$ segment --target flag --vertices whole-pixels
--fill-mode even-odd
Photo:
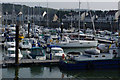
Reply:
[[[20,12],[19,13],[18,15],[22,15],[24,13]]]
[[[85,12],[81,14],[81,21],[83,21],[84,20],[86,15]]]
[[[44,17],[47,13],[45,10],[42,16]]]
[[[8,12],[6,12],[6,15],[8,15]]]
[[[97,14],[96,16],[96,20],[98,18]]]
[[[120,12],[118,10],[115,14],[115,20],[118,21],[118,18],[120,14],[119,15]]]
[[[94,21],[96,16],[95,15],[91,17],[92,21]]]
[[[86,16],[88,16],[89,15],[87,11]]]
[[[55,13],[53,20],[53,21],[57,21],[58,17]]]

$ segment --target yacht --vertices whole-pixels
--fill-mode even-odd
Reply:
[[[15,47],[13,48],[8,48],[7,50],[7,54],[6,54],[4,59],[7,60],[15,60]],[[18,57],[19,55],[19,59],[20,61],[23,57],[23,55],[21,53],[20,49],[18,49],[19,53]]]
[[[5,44],[5,48],[15,47],[15,39],[11,37],[7,37],[4,43]]]
[[[63,40],[59,41],[55,41],[57,42],[53,44],[55,45],[66,48],[73,48],[77,47],[75,48],[80,47],[85,48],[88,47],[86,48],[91,47],[96,47],[98,43],[98,41],[94,40],[88,40],[90,41],[86,40],[71,40],[69,37],[65,36],[64,36]]]
[[[46,57],[44,49],[41,47],[34,47],[32,48],[31,49],[29,55],[30,57],[31,55],[31,59],[44,60],[46,60]]]
[[[30,43],[28,38],[24,38],[19,44],[20,48],[23,49],[31,49],[32,48],[32,44]]]
[[[62,58],[63,55],[66,56],[62,48],[58,47],[53,47],[50,49],[50,53],[47,53],[46,56],[49,60],[50,58],[50,54],[52,54],[52,59],[58,59]]]

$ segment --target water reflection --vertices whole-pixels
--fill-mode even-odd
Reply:
[[[120,70],[84,70],[74,71],[70,71],[60,70],[61,72],[62,73],[68,77],[72,76],[74,78],[120,78]]]
[[[15,78],[13,79],[18,80],[18,78],[85,78],[83,79],[92,78],[113,78],[111,79],[116,78],[120,78],[120,70],[84,70],[74,71],[70,71],[60,70],[58,66],[42,66],[38,65],[40,66],[36,65],[36,66],[34,65],[29,66],[31,67],[19,67],[13,68],[15,67],[11,68],[4,68],[2,69],[3,73],[3,76],[1,77],[6,78]],[[64,49],[64,50],[67,54],[70,51],[84,51],[85,49],[89,49],[87,48],[73,48],[75,49],[67,48],[69,49]],[[2,49],[1,47],[0,51]]]
[[[44,69],[44,67],[42,66],[32,66],[31,68],[30,66],[30,71],[32,75],[32,76],[36,76],[37,75],[42,76]]]
[[[116,78],[120,78],[120,70],[114,70],[116,69],[112,70],[85,70],[71,71],[61,70],[56,66],[32,66],[30,67],[14,68],[4,68],[3,71],[3,78],[14,78],[16,80],[19,78],[77,78],[77,79],[81,78],[85,79],[90,78],[112,78],[110,79]]]
[[[19,68],[18,65],[15,69],[15,76],[14,80],[18,80],[19,78]]]

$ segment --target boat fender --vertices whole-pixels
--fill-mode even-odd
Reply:
[[[64,61],[65,57],[64,54],[62,54],[62,58]]]

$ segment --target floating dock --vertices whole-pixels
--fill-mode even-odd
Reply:
[[[25,66],[38,65],[58,65],[59,64],[59,60],[43,60],[29,59],[21,59],[23,60],[19,60],[19,62],[18,66]],[[3,68],[8,67],[12,67],[16,66],[15,61],[16,60],[2,60],[4,61],[0,61],[0,64]]]

